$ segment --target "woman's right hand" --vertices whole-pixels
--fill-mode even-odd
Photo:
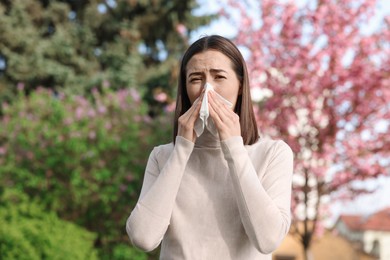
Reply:
[[[200,96],[196,99],[192,105],[183,115],[178,118],[178,136],[182,136],[182,137],[195,143],[196,138],[196,134],[194,130],[194,126],[196,121],[199,117],[199,114],[204,94],[205,91],[203,90]]]

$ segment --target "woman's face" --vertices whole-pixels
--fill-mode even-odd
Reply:
[[[191,104],[199,97],[204,87],[207,82],[211,84],[216,92],[233,104],[232,108],[235,107],[240,87],[240,83],[235,72],[234,72],[232,63],[228,57],[220,52],[215,50],[208,50],[194,55],[188,62],[186,68],[186,88]]]

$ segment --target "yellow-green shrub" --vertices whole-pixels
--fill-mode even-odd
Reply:
[[[0,196],[0,259],[38,260],[43,259],[75,259],[73,260],[97,259],[97,250],[93,246],[96,235],[72,223],[67,222],[60,219],[52,212],[46,212],[38,203],[31,201],[22,193],[15,191],[4,190]]]

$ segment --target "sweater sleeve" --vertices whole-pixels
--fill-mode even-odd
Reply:
[[[241,137],[233,137],[226,140],[221,143],[224,155],[229,167],[236,196],[241,219],[245,230],[251,242],[261,253],[268,254],[275,250],[288,232],[291,220],[290,213],[291,194],[293,163],[293,155],[289,146],[282,141],[275,142],[269,151],[270,155],[268,160],[264,161],[269,164],[261,167],[263,172],[260,180],[247,151],[244,145]]]
[[[186,165],[194,146],[193,143],[179,136],[176,139],[176,143],[172,152],[166,163],[160,171],[157,160],[158,152],[156,148],[151,152],[146,168],[143,185],[139,199],[135,207],[126,222],[126,230],[133,245],[145,251],[150,251],[156,248],[160,243],[169,225],[170,220],[176,197]]]

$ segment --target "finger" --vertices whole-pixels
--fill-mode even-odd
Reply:
[[[204,91],[202,91],[201,95],[196,99],[192,105],[182,116],[184,120],[182,121],[190,123],[191,121],[195,122],[196,119],[199,115],[200,110],[204,95]]]
[[[218,114],[222,121],[223,121],[223,118],[231,118],[231,112],[232,112],[229,107],[216,96],[215,93],[212,92],[211,91],[209,96],[211,101],[210,103],[212,106],[215,112]]]
[[[191,115],[196,109],[199,104],[201,104],[202,100],[202,95],[201,95],[197,98],[196,98],[192,105],[190,107],[183,115]]]
[[[222,120],[218,113],[217,113],[215,109],[211,103],[210,101],[209,106],[209,112],[211,117],[214,121],[217,127],[221,126],[222,124]]]
[[[211,97],[209,107],[210,114],[215,124],[218,129],[221,140],[225,140],[231,136],[240,136],[241,133],[240,126],[239,116],[224,103],[222,101],[217,106],[215,97],[213,101]]]
[[[200,97],[196,105],[194,106],[193,107],[193,111],[190,115],[189,120],[190,121],[196,122],[195,121],[199,116],[202,102],[203,98],[203,97],[204,96]]]

